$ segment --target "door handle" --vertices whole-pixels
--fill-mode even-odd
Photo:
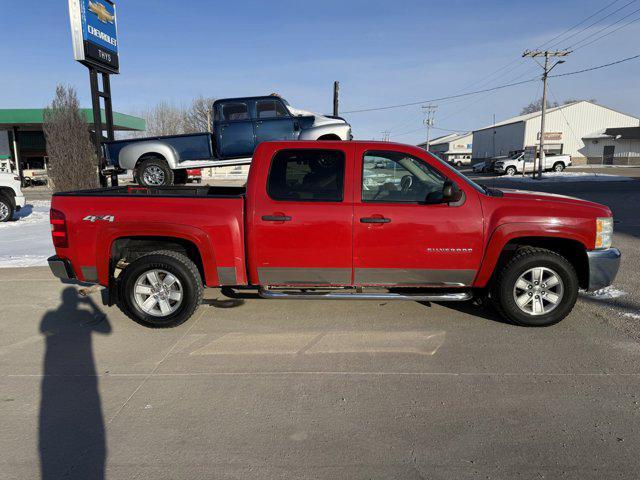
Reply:
[[[261,217],[263,221],[282,222],[289,221],[293,220],[291,216],[283,215],[265,215]]]
[[[377,224],[390,223],[391,219],[390,218],[380,217],[362,217],[364,218],[360,218],[360,222],[363,223],[372,223]]]

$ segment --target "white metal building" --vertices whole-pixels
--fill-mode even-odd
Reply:
[[[610,128],[587,135],[583,139],[585,146],[585,155],[589,164],[604,165],[640,165],[640,127],[628,127],[624,128]]]
[[[548,109],[545,124],[545,152],[571,155],[573,164],[586,164],[588,156],[583,138],[588,135],[608,128],[621,127],[640,127],[640,119],[588,101],[578,101],[558,107]],[[511,154],[522,150],[528,146],[535,146],[539,145],[541,111],[529,114],[517,116],[477,130],[473,131],[473,158],[478,160]]]
[[[444,160],[453,163],[460,161],[468,164],[472,153],[472,133],[468,132],[466,133],[453,133],[435,138],[429,142],[429,151],[437,155]],[[417,145],[425,150],[427,147],[427,142]]]

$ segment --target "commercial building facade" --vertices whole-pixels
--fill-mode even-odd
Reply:
[[[548,109],[545,124],[545,152],[570,155],[574,165],[586,164],[588,155],[584,137],[594,132],[603,131],[608,128],[640,126],[640,119],[588,101],[577,101],[558,107]],[[529,114],[517,116],[477,130],[473,131],[472,154],[474,161],[509,155],[523,150],[529,146],[538,146],[540,137],[541,111]]]
[[[45,136],[43,131],[44,115],[44,109],[0,109],[0,169],[10,169],[19,173],[24,178],[24,172],[30,175],[34,172],[42,172],[46,170],[48,159]],[[143,131],[147,127],[144,119],[120,113],[114,111],[114,130],[119,131]],[[93,115],[91,109],[80,109],[81,113],[86,120],[88,129],[93,127]],[[105,123],[105,112],[102,110],[102,118]]]
[[[435,138],[429,142],[429,146],[428,150],[441,158],[441,159],[451,163],[461,162],[462,163],[469,163],[472,152],[472,133],[468,132],[464,133],[453,133]],[[427,149],[427,142],[417,145],[422,148]]]
[[[585,145],[585,154],[588,164],[599,165],[640,165],[640,127],[627,127],[625,128],[610,128],[583,137]]]

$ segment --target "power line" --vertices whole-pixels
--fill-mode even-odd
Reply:
[[[575,51],[590,45],[614,33],[619,30],[628,26],[640,20],[640,17],[638,17],[617,28],[602,35],[596,38],[585,44],[577,46],[574,50]],[[620,22],[620,21],[637,12],[640,12],[640,8],[630,14],[622,18],[613,24],[608,27],[608,28]],[[599,31],[607,30],[603,29]]]
[[[511,87],[534,82],[540,79],[537,77],[530,79],[501,85],[491,88],[474,91],[461,94],[441,97],[401,104],[391,105],[380,107],[375,107],[364,109],[346,111],[342,113],[359,113],[392,109],[418,105],[438,101],[447,100],[447,99],[464,97]],[[605,64],[592,67],[576,71],[553,75],[549,75],[549,78],[555,78],[579,74],[608,67],[639,58],[640,54],[629,57]]]
[[[539,80],[536,78],[503,85],[502,85],[491,88],[474,91],[461,94],[442,97],[401,104],[370,108],[347,111],[342,112],[345,114],[352,113],[360,113],[374,111],[385,110],[404,107],[419,105],[431,102],[463,97],[480,93],[497,90],[523,84],[533,82]]]
[[[632,60],[640,58],[640,54],[636,55],[605,64],[576,71],[560,74],[550,75],[549,78],[555,78],[573,75],[579,74],[608,67],[622,63]]]

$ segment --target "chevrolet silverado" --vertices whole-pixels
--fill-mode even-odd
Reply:
[[[56,255],[48,260],[56,277],[103,285],[107,305],[116,304],[133,320],[150,327],[168,327],[182,323],[194,313],[201,301],[204,287],[220,287],[231,295],[241,295],[252,288],[267,299],[354,299],[435,301],[464,301],[476,296],[490,299],[504,317],[523,326],[542,326],[556,323],[569,314],[576,301],[579,289],[594,290],[610,284],[618,271],[620,252],[611,246],[613,221],[609,207],[561,195],[491,189],[475,184],[453,168],[418,147],[384,142],[288,142],[264,142],[257,147],[246,187],[120,187],[54,194],[50,216]]]

